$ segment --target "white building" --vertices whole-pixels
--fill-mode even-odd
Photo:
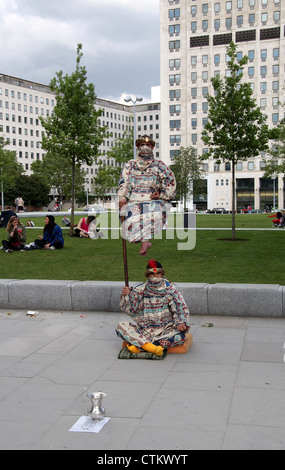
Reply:
[[[0,134],[7,142],[5,149],[15,151],[19,162],[27,174],[31,174],[31,164],[36,160],[42,160],[44,153],[41,147],[42,134],[44,130],[39,119],[40,115],[44,118],[50,116],[56,103],[55,98],[49,87],[45,85],[6,75],[0,73]],[[108,165],[117,165],[113,158],[109,159],[107,153],[114,147],[116,140],[133,129],[133,106],[113,102],[98,98],[96,104],[97,109],[102,109],[101,125],[108,128],[109,136],[100,147],[100,159],[105,160]],[[155,156],[160,158],[160,103],[153,103],[136,105],[136,133],[137,137],[148,133],[156,142]],[[98,165],[96,164],[91,166],[83,165],[86,174],[85,187],[90,194],[93,180],[97,173]]]
[[[285,54],[285,2],[280,0],[190,0],[160,0],[161,25],[161,154],[169,164],[181,145],[185,147],[194,146],[199,156],[207,152],[200,136],[207,118],[208,107],[206,95],[213,92],[210,79],[216,74],[225,76],[227,69],[226,48],[232,40],[237,45],[238,57],[248,55],[249,61],[244,70],[244,79],[251,84],[257,104],[268,117],[268,126],[275,126],[284,115],[284,109],[280,105],[284,100]],[[266,155],[262,155],[237,165],[237,206],[239,210],[248,205],[262,210],[268,206],[272,206],[275,194],[276,207],[285,208],[283,175],[279,175],[276,181],[263,179],[263,168]],[[210,210],[215,207],[223,207],[227,210],[231,210],[231,167],[225,164],[215,165],[213,160],[209,159],[205,164],[207,184],[207,206]]]

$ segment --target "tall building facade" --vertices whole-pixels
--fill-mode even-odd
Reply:
[[[193,146],[199,155],[206,154],[208,150],[201,140],[201,134],[207,119],[208,110],[207,93],[213,94],[211,78],[218,74],[223,77],[228,73],[226,49],[232,40],[237,46],[238,59],[246,55],[250,58],[244,69],[244,80],[250,84],[257,104],[268,118],[267,122],[270,127],[276,126],[284,116],[284,94],[285,72],[285,2],[281,0],[160,0],[161,32],[161,154],[168,165],[181,147]],[[267,156],[262,154],[237,165],[237,206],[239,210],[248,206],[263,210],[269,207],[284,208],[284,175],[278,175],[276,179],[264,180],[263,169]],[[231,181],[231,164],[217,165],[210,157],[205,163],[207,186],[206,194],[200,203],[200,207],[209,209],[220,207],[230,211],[232,206]]]
[[[37,160],[42,160],[44,152],[41,146],[42,135],[44,131],[39,117],[45,118],[51,115],[56,102],[55,97],[48,86],[3,74],[0,74],[0,135],[7,143],[5,149],[16,152],[17,160],[21,163],[26,174],[31,174],[31,164]],[[108,157],[108,151],[114,147],[117,139],[131,132],[134,126],[133,107],[128,105],[97,98],[96,109],[102,111],[101,119],[101,125],[108,129],[108,136],[101,145],[99,160],[104,161],[108,165],[113,166],[117,164],[115,160]],[[143,104],[136,105],[136,133],[137,137],[148,133],[156,142],[155,156],[160,159],[160,103]],[[86,175],[85,182],[85,190],[92,194],[92,184],[98,170],[98,164],[94,162],[92,166],[82,165]]]

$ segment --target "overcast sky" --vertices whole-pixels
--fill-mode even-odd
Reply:
[[[83,45],[83,58],[81,62],[87,69],[88,81],[94,83],[97,97],[118,101],[124,93],[150,99],[151,86],[160,85],[159,47],[159,0],[0,0],[0,15],[1,73],[49,85],[50,81],[58,71],[70,74],[74,71],[76,64],[76,51],[78,42]]]

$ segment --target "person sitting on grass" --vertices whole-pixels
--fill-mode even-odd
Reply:
[[[19,251],[24,249],[24,244],[26,240],[26,229],[22,224],[17,216],[12,216],[9,220],[6,230],[7,232],[7,240],[2,241],[3,246],[1,249],[7,253],[11,253],[14,251]]]
[[[140,353],[141,349],[153,353],[158,356],[162,356],[164,348],[169,348],[183,344],[186,339],[186,334],[190,329],[190,321],[188,308],[183,297],[173,284],[170,283],[164,276],[165,272],[159,262],[154,260],[149,260],[145,274],[147,281],[132,288],[123,287],[120,304],[121,309],[136,321],[137,325],[127,322],[120,322],[116,328],[116,332],[119,337],[128,342],[127,348],[134,354]]]
[[[90,216],[82,218],[81,218],[76,228],[75,229],[75,235],[76,237],[85,238],[89,238],[90,226],[90,224],[97,218],[94,216]]]
[[[45,226],[43,232],[43,236],[39,236],[34,242],[29,245],[25,245],[25,249],[27,250],[38,249],[36,248],[53,250],[56,249],[60,249],[64,247],[64,242],[63,238],[62,229],[55,223],[55,219],[53,215],[49,215],[45,217]]]

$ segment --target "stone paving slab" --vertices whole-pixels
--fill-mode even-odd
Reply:
[[[285,450],[285,366],[284,362],[285,318],[271,318],[220,316],[191,316],[193,344],[187,355],[168,355],[163,361],[133,360],[118,360],[121,343],[114,330],[118,321],[128,319],[124,313],[100,312],[40,311],[36,317],[28,317],[25,310],[12,310],[0,309],[0,450],[113,450],[129,452],[135,450],[169,451],[214,450],[255,450],[264,449]],[[89,405],[86,393],[100,390],[107,394],[103,404],[110,420],[99,434],[69,432],[69,430],[85,412]],[[209,322],[213,324],[212,328],[202,326]]]

